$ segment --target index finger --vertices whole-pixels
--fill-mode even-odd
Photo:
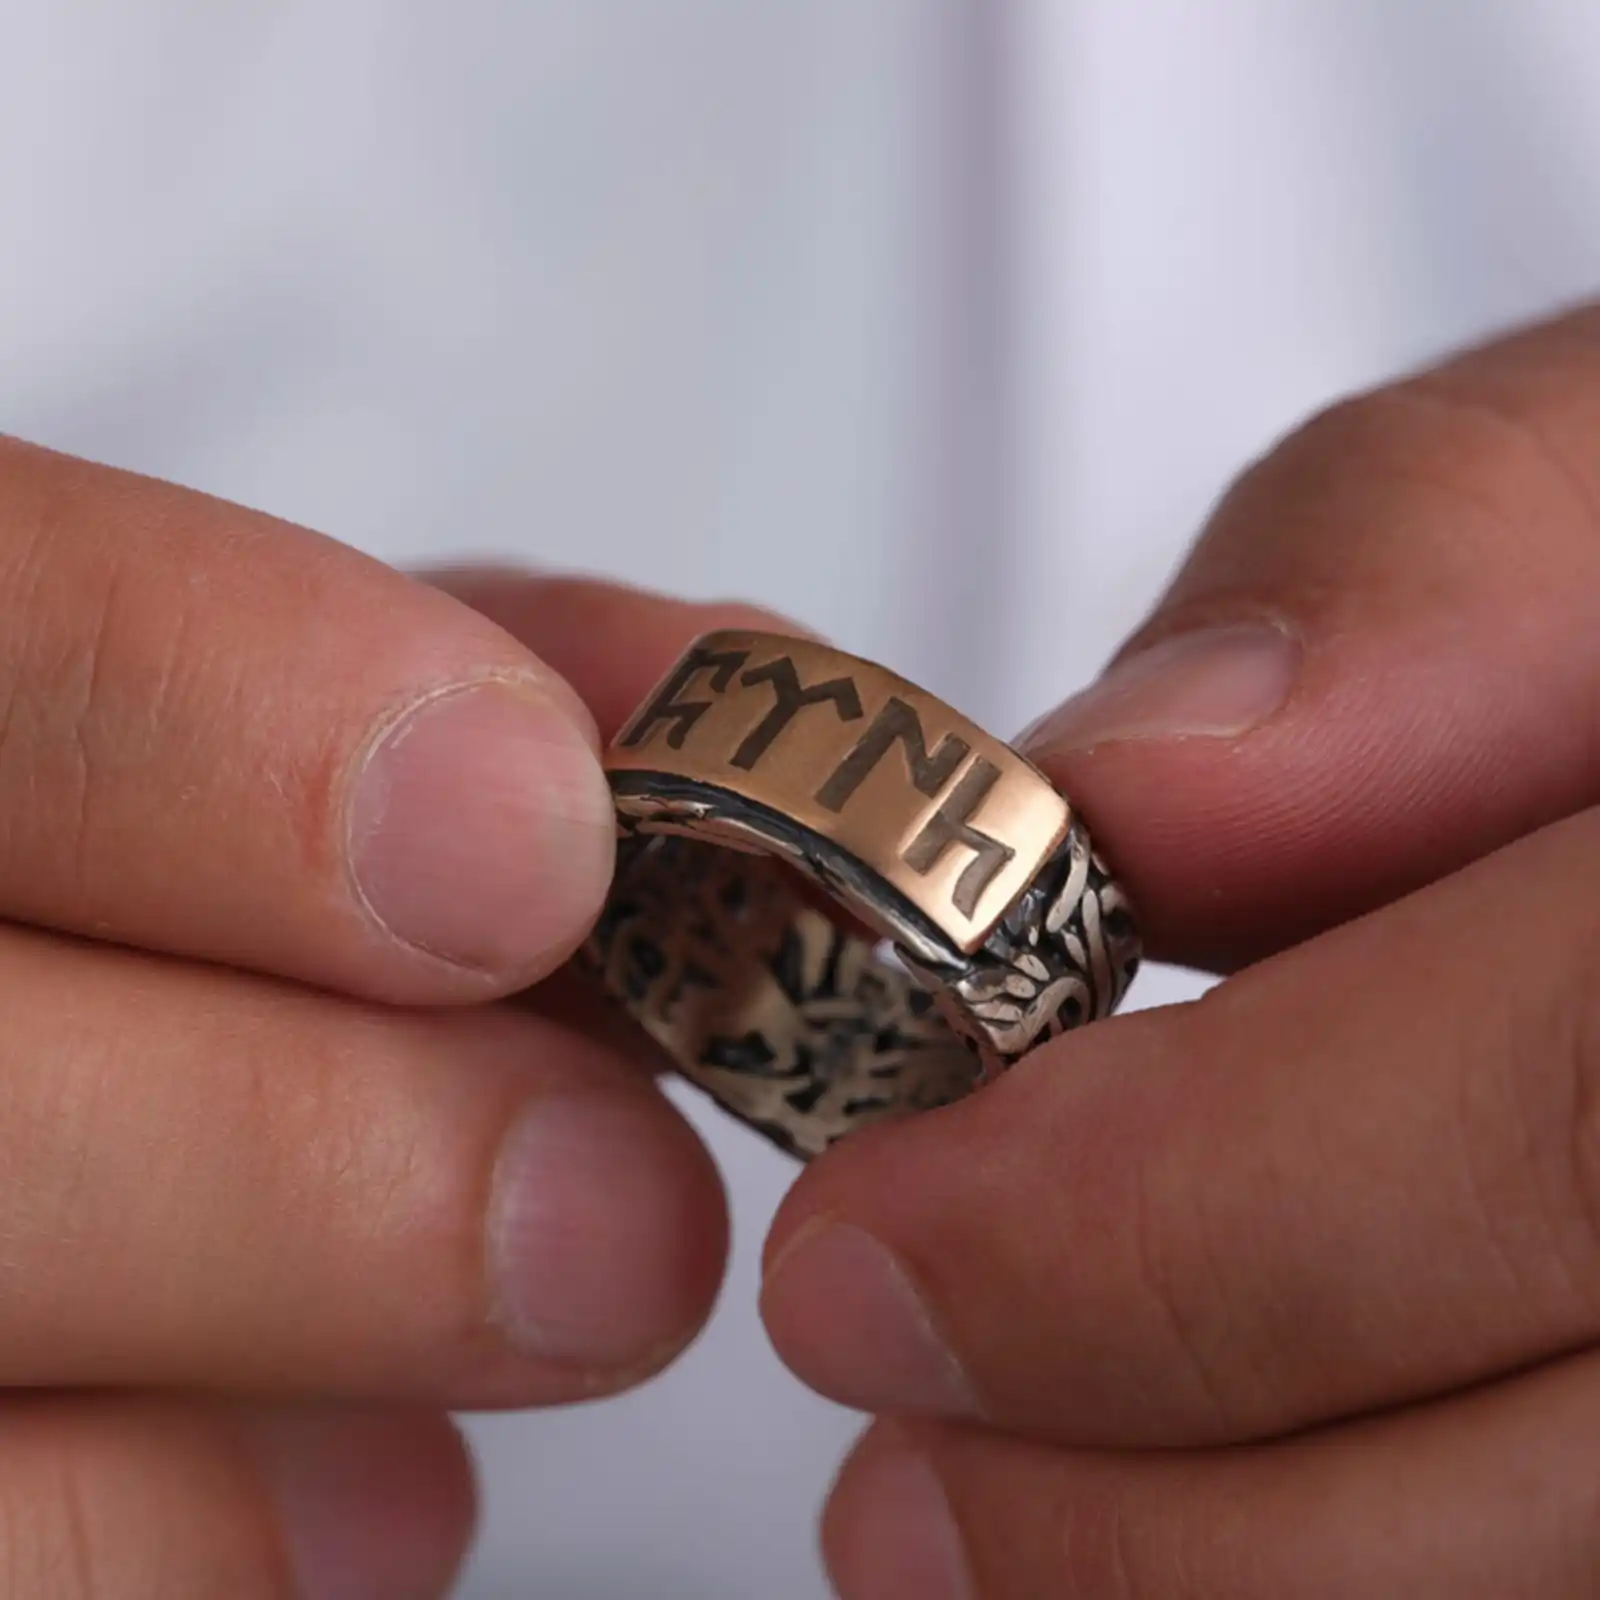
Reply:
[[[0,917],[276,973],[386,1001],[421,1004],[485,998],[523,986],[562,960],[583,936],[609,884],[614,820],[592,720],[575,693],[527,647],[469,608],[332,541],[234,505],[3,440],[0,447]]]

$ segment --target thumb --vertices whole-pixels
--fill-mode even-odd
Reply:
[[[1134,897],[1156,956],[1225,971],[1370,909],[1556,819],[1600,802],[1600,311],[1590,309],[1489,346],[1417,378],[1340,405],[1303,428],[1250,471],[1226,497],[1161,604],[1096,685],[1033,725],[1022,747],[1083,809]]]

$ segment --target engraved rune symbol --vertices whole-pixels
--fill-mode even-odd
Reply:
[[[902,858],[913,871],[926,875],[950,846],[959,843],[974,851],[974,858],[961,873],[951,897],[961,914],[971,918],[984,892],[1015,854],[1014,849],[971,825],[969,820],[1000,777],[999,769],[982,757],[975,759],[947,798],[902,853]]]
[[[620,741],[623,747],[634,748],[644,744],[660,724],[671,724],[666,743],[674,750],[680,750],[695,725],[714,702],[707,700],[689,701],[680,698],[701,671],[711,670],[710,689],[717,694],[725,693],[735,674],[748,658],[749,651],[718,652],[695,649],[689,653],[649,705],[640,712],[633,725]]]
[[[937,795],[969,753],[969,745],[956,734],[947,734],[931,756],[927,750],[923,727],[916,711],[900,698],[892,697],[844,760],[815,795],[819,804],[836,814],[842,810],[868,775],[894,744],[900,743],[913,785],[930,799]]]
[[[961,914],[971,917],[984,892],[1015,854],[1013,849],[973,826],[969,820],[1001,776],[998,768],[981,756],[971,762],[947,798],[901,854],[906,865],[923,876],[930,872],[950,847],[961,844],[974,852],[974,858],[960,875],[951,897]],[[934,799],[947,785],[971,753],[967,742],[954,733],[947,734],[930,754],[921,720],[913,707],[897,697],[890,699],[851,751],[816,794],[819,805],[839,813],[892,746],[899,744],[913,785],[921,793]]]
[[[840,677],[809,688],[802,686],[791,658],[785,656],[743,674],[739,682],[746,687],[771,685],[776,702],[765,718],[741,743],[732,758],[732,766],[751,771],[783,730],[804,708],[812,705],[832,703],[841,721],[857,721],[863,714],[859,694],[851,677]]]

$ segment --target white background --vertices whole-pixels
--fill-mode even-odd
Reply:
[[[1600,277],[1600,7],[1583,0],[626,0],[50,0],[0,0],[0,428],[225,494],[310,523],[394,561],[482,553],[595,569],[693,595],[754,595],[892,664],[1006,732],[1086,677],[1145,608],[1226,478],[1311,407],[1490,326],[1590,292]],[[857,1421],[805,1394],[769,1356],[753,1314],[755,1250],[790,1167],[738,1131],[701,1115],[735,1192],[735,1263],[713,1328],[673,1373],[641,1394],[593,1408],[473,1424],[486,1472],[488,1525],[464,1593],[482,1600],[818,1600],[813,1512]],[[1144,1000],[1189,992],[1189,979],[1153,975]]]

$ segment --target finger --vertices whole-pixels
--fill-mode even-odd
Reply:
[[[446,1595],[471,1531],[473,1498],[470,1469],[459,1437],[444,1418],[405,1414],[224,1412],[118,1399],[51,1397],[0,1403],[0,1600],[337,1600],[368,1595],[394,1600],[429,1600]]]
[[[825,1516],[824,1544],[841,1600],[1203,1600],[1584,1600],[1600,1589],[1600,1527],[1593,1514],[1593,1485],[1600,1462],[1600,1362],[1592,1356],[1430,1408],[1272,1445],[1211,1454],[1075,1455],[971,1430],[883,1425],[870,1432],[842,1474]]]
[[[600,973],[585,963],[570,963],[507,1002],[558,1025],[566,1031],[580,1033],[615,1058],[629,1062],[634,1069],[653,1077],[675,1070],[674,1060],[607,991]]]
[[[797,637],[816,638],[811,630],[779,614],[738,602],[697,603],[669,600],[652,593],[580,577],[534,576],[508,568],[441,568],[428,579],[490,617],[533,648],[583,696],[595,714],[602,738],[608,743],[697,635],[721,629],[774,631]],[[865,933],[865,925],[811,878],[789,871],[792,891],[831,917]],[[542,985],[529,998],[540,1009],[546,1003]]]
[[[1596,1159],[1600,909],[1570,887],[1600,859],[1600,811],[1545,830],[1415,897],[1238,976],[1191,1006],[1135,1014],[1047,1045],[968,1102],[844,1144],[802,1177],[774,1224],[763,1310],[779,1353],[814,1387],[864,1409],[981,1417],[1007,1428],[1093,1445],[1192,1445],[1267,1436],[1476,1382],[1600,1339],[1600,1163]]]
[[[0,737],[0,916],[113,940],[249,966],[404,1004],[485,998],[521,985],[558,964],[584,934],[608,886],[614,822],[586,711],[559,677],[484,617],[350,550],[247,510],[3,440],[0,444]]]
[[[424,574],[426,580],[490,618],[531,649],[576,690],[596,719],[602,740],[609,741],[697,635],[715,630],[742,629],[812,636],[803,626],[761,608],[733,602],[697,603],[667,598],[648,591],[582,577],[538,575],[500,567],[437,568]]]
[[[1226,497],[1168,594],[1101,685],[1031,732],[1028,749],[1082,806],[1137,901],[1155,954],[1226,970],[1392,899],[1532,830],[1600,801],[1600,633],[1594,623],[1600,566],[1600,309],[1592,309],[1490,347],[1423,377],[1337,407],[1282,444]]]
[[[0,933],[0,1085],[0,1385],[187,1387],[370,1399],[416,1398],[456,1407],[551,1403],[617,1390],[659,1368],[686,1343],[707,1315],[720,1277],[727,1230],[720,1186],[705,1150],[647,1078],[600,1041],[510,1006],[411,1013],[357,1005],[288,986],[15,931]]]
[[[581,696],[602,741],[608,743],[696,636],[719,629],[751,629],[806,634],[804,627],[762,609],[733,602],[703,604],[679,600],[619,584],[577,576],[536,574],[504,566],[458,566],[429,569],[417,575],[481,613],[539,654],[542,660]],[[596,1035],[656,1073],[672,1069],[671,1059],[606,993],[597,975],[569,965],[517,998],[520,1004]]]

